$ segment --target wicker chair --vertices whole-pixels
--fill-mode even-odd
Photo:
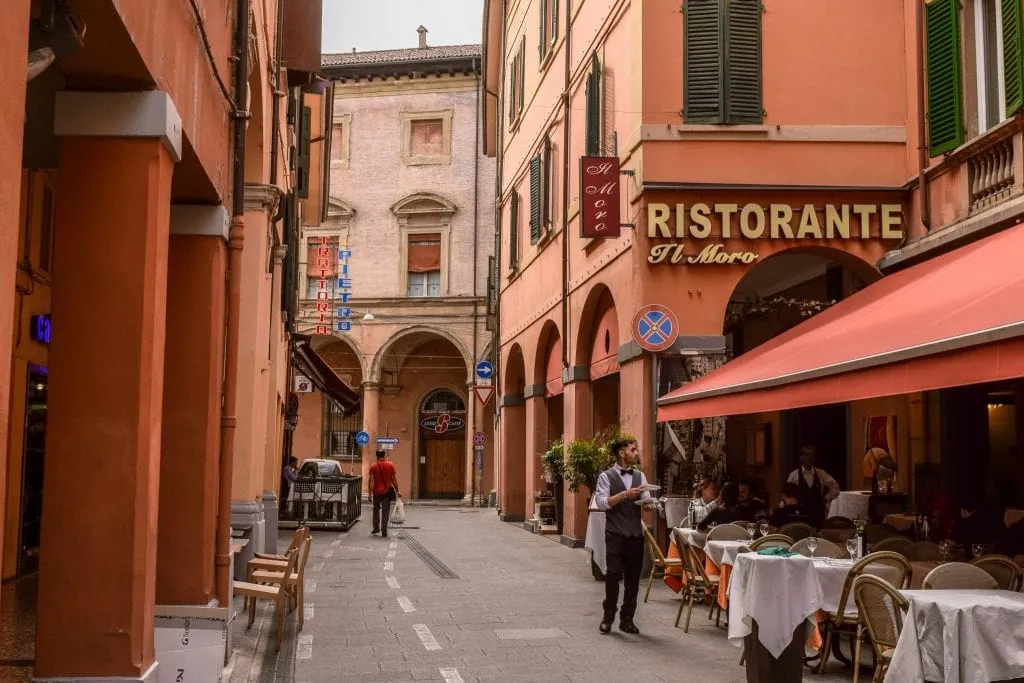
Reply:
[[[883,540],[896,536],[902,536],[898,529],[888,524],[882,524],[872,523],[866,525],[864,532],[867,545],[870,547]]]
[[[907,588],[912,574],[912,568],[906,558],[895,552],[877,552],[869,554],[854,564],[847,576],[840,599],[837,612],[828,614],[825,638],[821,652],[818,674],[823,674],[830,655],[833,641],[845,634],[855,640],[862,632],[862,625],[859,612],[847,609],[852,595],[853,584],[859,576],[867,574],[875,575],[884,574],[896,588],[902,590]],[[854,643],[854,671],[859,669],[859,650]]]
[[[793,522],[784,525],[778,529],[777,533],[790,537],[795,542],[816,535],[816,530],[811,525],[801,522]]]
[[[825,520],[821,527],[823,529],[855,529],[855,524],[853,520],[849,518],[841,516],[833,516]]]
[[[903,536],[892,536],[879,541],[869,548],[871,552],[880,551],[888,551],[902,553],[912,542],[910,539]]]
[[[721,524],[710,530],[707,535],[707,542],[715,540],[719,541],[736,540],[749,540],[749,534],[745,528],[733,523]]]
[[[750,546],[750,550],[756,551],[762,548],[781,548],[790,549],[793,544],[793,539],[787,536],[780,534],[769,534],[753,542]]]
[[[657,542],[645,524],[642,523],[642,529],[648,551],[651,558],[652,567],[646,589],[645,593],[644,602],[648,601],[649,596],[653,582],[657,575],[664,576],[665,570],[669,567],[682,567],[682,560],[677,558],[666,558]]]
[[[859,623],[854,656],[855,662],[859,662],[862,637],[862,623],[867,629],[875,654],[876,667],[872,681],[878,682],[882,681],[898,642],[903,623],[903,615],[909,609],[910,603],[893,585],[878,577],[870,575],[859,575],[854,582],[854,597],[861,619]],[[855,668],[855,681],[858,673]]]
[[[704,568],[703,560],[697,554],[694,548],[688,545],[683,545],[680,550],[686,582],[681,591],[681,599],[674,626],[678,627],[684,607],[688,607],[684,633],[688,633],[693,608],[698,600],[702,602],[710,597],[711,607],[710,618],[717,606],[717,595],[719,588],[719,576],[708,576]]]
[[[809,557],[844,559],[848,556],[847,552],[834,543],[824,538],[817,538],[817,546],[813,555],[808,546],[809,539],[803,539],[795,543],[790,549],[804,556]]]
[[[1024,572],[1016,562],[1008,556],[995,554],[990,554],[974,560],[970,563],[984,570],[996,580],[1000,589],[1012,591],[1020,591],[1024,581]]]
[[[911,561],[941,561],[944,559],[939,545],[930,541],[917,541],[907,545],[899,552]]]
[[[980,589],[988,589],[993,590],[998,588],[997,580],[985,570],[975,565],[959,562],[950,562],[934,568],[925,577],[922,585],[923,589],[957,589],[961,590]]]

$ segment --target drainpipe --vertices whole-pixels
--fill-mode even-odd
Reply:
[[[270,163],[270,174],[269,185],[277,185],[278,170],[279,138],[277,134],[280,123],[280,101],[286,94],[280,87],[280,75],[283,46],[284,0],[279,0],[276,22],[276,32],[273,83],[274,89],[272,95],[273,108],[272,113],[272,141]],[[274,223],[281,218],[275,217]]]
[[[479,184],[480,129],[483,124],[480,117],[481,111],[481,73],[482,63],[474,59],[473,63],[476,76],[475,124],[474,145],[473,151],[474,157],[474,189],[473,212],[473,276],[472,280],[473,310],[473,339],[472,348],[473,356],[472,363],[476,363],[478,356],[478,304],[477,300],[478,290],[478,272],[479,254],[478,250]],[[473,471],[471,493],[471,501],[476,499],[477,492],[477,485],[476,458],[474,449]],[[474,432],[479,423],[474,421]],[[469,398],[473,400],[475,396]]]
[[[562,325],[561,340],[563,368],[569,369],[569,340],[568,319],[569,271],[568,273],[569,247],[568,224],[570,167],[569,152],[570,148],[571,84],[571,34],[572,0],[565,0],[566,11],[564,49],[565,60],[563,102],[563,150],[564,161],[563,165],[562,220],[562,291],[561,308]]]
[[[918,186],[921,220],[926,230],[931,230],[930,209],[930,200],[928,190],[928,181],[926,173],[929,159],[926,137],[925,110],[925,91],[924,22],[924,8],[925,0],[917,0],[915,12],[916,56],[918,63],[916,71],[917,84],[918,163],[919,171]],[[904,242],[908,237],[905,232]]]
[[[234,42],[236,57],[234,90],[236,99],[233,115],[233,162],[232,217],[229,236],[225,358],[218,491],[218,522],[216,532],[215,578],[217,599],[220,606],[228,606],[231,576],[230,532],[231,492],[236,425],[238,344],[239,340],[239,307],[241,287],[241,266],[244,232],[245,147],[246,125],[250,113],[243,108],[247,91],[250,0],[237,0],[237,12]]]

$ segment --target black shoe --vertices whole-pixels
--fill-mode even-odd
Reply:
[[[634,622],[630,619],[620,619],[619,626],[620,630],[626,633],[633,634],[639,634],[640,632]]]
[[[387,531],[383,531],[381,534],[382,537],[388,537],[388,533]]]
[[[610,633],[612,626],[612,620],[606,620],[601,622],[599,626],[599,630],[602,634],[606,634]]]
[[[376,529],[374,529],[371,533],[371,535],[376,535],[380,534],[380,530]]]

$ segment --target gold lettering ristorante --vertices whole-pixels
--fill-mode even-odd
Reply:
[[[742,205],[727,203],[710,205],[698,202],[688,206],[680,203],[672,207],[668,204],[652,203],[648,205],[647,234],[649,238],[686,239],[704,240],[712,236],[714,222],[720,226],[720,239],[784,239],[795,240],[869,239],[898,240],[904,237],[902,207],[898,204],[856,204],[826,205],[820,209],[814,205],[792,206],[785,204],[771,204],[766,207],[753,203]],[[871,228],[873,221],[878,223],[877,233],[873,235]]]
[[[683,263],[691,265],[704,264],[749,264],[758,259],[758,254],[748,251],[728,252],[723,244],[706,245],[699,253],[687,255],[684,244],[677,243],[675,244],[661,244],[653,246],[649,253],[648,262],[652,264],[679,264]]]

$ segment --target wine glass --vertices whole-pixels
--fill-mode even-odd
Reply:
[[[807,546],[811,553],[811,557],[814,558],[815,553],[818,546],[818,539],[812,536],[807,538]]]
[[[851,559],[857,559],[858,542],[856,538],[849,538],[846,542],[846,548]]]
[[[971,546],[972,556],[976,559],[982,556],[984,553],[985,548],[983,544],[976,543]]]
[[[746,529],[749,537],[752,541],[757,530],[754,523],[751,522],[746,524]]]
[[[769,532],[769,525],[767,521],[761,521],[759,529],[761,536],[766,536]]]
[[[944,563],[948,562],[948,559],[952,549],[952,541],[948,539],[942,541],[939,545],[940,552],[942,557],[942,562]]]

